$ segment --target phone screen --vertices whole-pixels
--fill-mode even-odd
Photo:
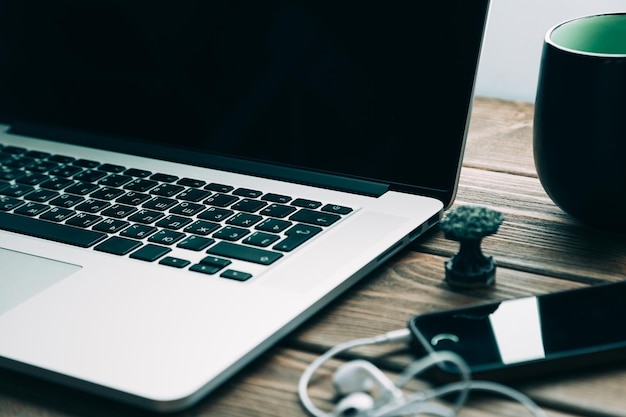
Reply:
[[[411,319],[410,327],[420,344],[428,350],[450,350],[460,355],[469,365],[473,373],[505,370],[529,364],[538,364],[575,359],[583,364],[583,358],[611,360],[616,356],[611,354],[626,348],[626,282],[503,301],[487,305],[421,315]],[[572,366],[575,361],[569,361]]]

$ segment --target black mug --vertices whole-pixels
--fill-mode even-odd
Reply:
[[[588,225],[614,231],[626,232],[626,13],[582,17],[559,24],[547,32],[544,42],[535,106],[533,139],[535,165],[542,185],[552,200],[567,213]]]

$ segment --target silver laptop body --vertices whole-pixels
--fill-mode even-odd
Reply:
[[[170,411],[189,407],[431,227],[454,198],[471,106],[473,85],[488,6],[485,0],[457,0],[441,5],[399,0],[387,3],[294,1],[228,3],[214,2],[152,2],[148,5],[119,1],[93,5],[80,1],[5,2],[0,29],[0,271],[0,366],[148,409]]]

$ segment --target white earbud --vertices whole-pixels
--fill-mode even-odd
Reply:
[[[403,393],[386,375],[375,366],[369,362],[362,360],[354,360],[343,365],[337,369],[333,376],[333,381],[335,388],[340,395],[346,395],[357,392],[370,393],[376,403],[403,399]]]
[[[341,400],[330,415],[330,417],[365,417],[369,415],[370,411],[374,409],[375,405],[374,399],[368,394],[364,392],[353,392]]]

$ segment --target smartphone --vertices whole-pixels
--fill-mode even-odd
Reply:
[[[446,350],[459,354],[468,363],[474,379],[506,380],[514,378],[535,377],[540,374],[577,370],[586,367],[626,360],[626,282],[619,282],[548,294],[509,300],[478,306],[424,314],[413,317],[409,322],[409,327],[420,349],[426,352]],[[447,380],[458,376],[458,369],[452,364],[444,364],[437,369],[437,377]]]

